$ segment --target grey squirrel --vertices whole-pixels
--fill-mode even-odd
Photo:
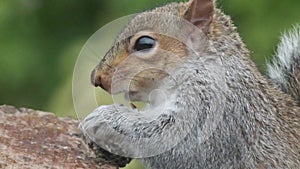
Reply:
[[[154,169],[168,169],[203,168],[207,169],[232,168],[281,168],[300,168],[300,109],[299,105],[300,89],[300,28],[296,28],[282,37],[282,41],[278,48],[278,54],[268,66],[269,78],[261,74],[249,56],[250,53],[242,41],[229,16],[225,15],[222,11],[216,8],[214,0],[191,0],[185,3],[173,3],[139,14],[133,18],[120,34],[112,47],[101,62],[93,71],[91,77],[93,85],[101,87],[112,94],[124,92],[129,100],[148,102],[152,105],[141,111],[118,104],[101,106],[85,118],[80,124],[80,128],[88,141],[98,154],[105,153],[116,153],[121,162],[114,161],[115,165],[124,166],[133,158],[139,159],[148,167]],[[176,17],[185,21],[179,21],[172,16]],[[184,26],[190,24],[195,27]]]

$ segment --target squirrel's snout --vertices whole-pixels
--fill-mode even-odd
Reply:
[[[91,76],[91,80],[92,84],[96,87],[100,87],[103,88],[102,80],[100,79],[102,79],[101,76],[97,77],[95,75],[95,71],[93,71]]]
[[[101,70],[97,69],[97,68],[93,70],[91,74],[91,83],[96,87],[100,87],[110,93],[111,91],[111,82],[110,78],[105,77],[101,72],[102,71]]]

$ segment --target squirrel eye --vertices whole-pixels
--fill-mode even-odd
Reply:
[[[135,44],[134,49],[136,51],[148,50],[154,47],[155,45],[155,40],[152,38],[148,36],[143,36],[141,37],[137,40]]]

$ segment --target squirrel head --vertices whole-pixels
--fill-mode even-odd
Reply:
[[[125,92],[131,101],[143,101],[148,102],[148,94],[162,84],[162,79],[168,77],[169,72],[176,69],[177,65],[182,63],[189,55],[189,43],[191,42],[199,47],[197,50],[204,50],[205,47],[200,45],[197,39],[204,39],[210,30],[210,26],[213,20],[214,12],[214,0],[191,0],[186,3],[173,3],[136,15],[123,30],[116,39],[112,47],[101,61],[92,72],[91,77],[92,83],[97,87],[99,86],[110,93],[115,94]],[[197,31],[202,32],[196,37],[194,36]],[[185,24],[193,25],[192,27]]]

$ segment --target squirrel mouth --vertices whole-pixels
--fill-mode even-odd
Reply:
[[[124,99],[128,101],[138,102],[142,102],[147,101],[143,98],[146,98],[147,92],[142,90],[136,90],[127,88],[127,89],[123,86],[119,85],[115,85],[114,87],[113,85],[111,92],[110,90],[110,94],[115,96],[118,95],[124,95]]]
[[[113,93],[115,94],[110,94],[117,100],[113,100],[116,101],[125,105],[129,106],[133,109],[142,109],[147,102],[143,98],[142,92],[134,91],[121,91],[117,92]],[[137,104],[138,106],[134,105]]]
[[[125,92],[124,96],[126,100],[131,101],[144,101],[142,100],[141,99],[138,95],[139,95],[139,92],[137,91],[127,91],[129,92]]]

